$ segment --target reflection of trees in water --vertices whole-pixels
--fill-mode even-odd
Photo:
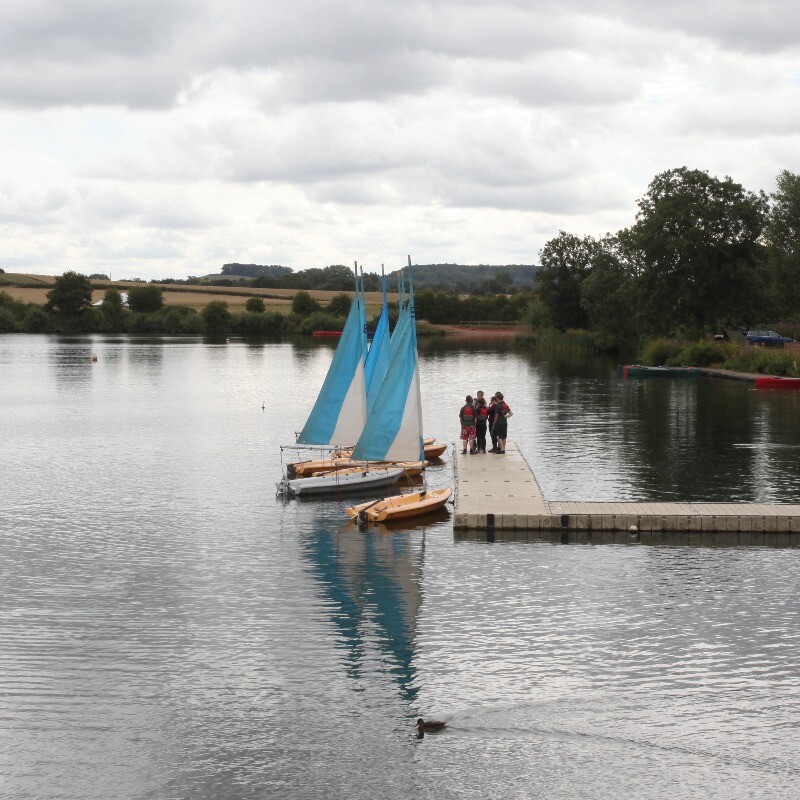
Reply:
[[[404,700],[412,704],[417,694],[413,661],[417,617],[421,603],[421,575],[424,546],[407,532],[390,534],[358,531],[351,527],[335,529],[322,527],[306,538],[302,551],[310,563],[314,576],[325,591],[329,616],[345,649],[344,663],[348,676],[357,680],[362,676],[363,667],[374,639]]]
[[[93,341],[88,338],[59,338],[53,349],[52,357],[54,366],[54,373],[57,385],[60,390],[67,390],[91,383],[93,363],[91,359],[93,351]]]
[[[535,398],[536,415],[529,427],[538,426],[537,441],[548,457],[560,459],[573,474],[592,475],[592,480],[581,480],[581,494],[570,499],[634,499],[646,501],[764,502],[775,495],[774,486],[787,484],[785,471],[795,472],[797,468],[781,463],[780,455],[769,448],[772,442],[783,441],[795,425],[780,422],[786,403],[775,403],[744,384],[699,377],[695,380],[659,378],[623,380],[617,368],[605,366],[603,376],[587,369],[581,377],[579,367],[567,358],[532,367],[530,396]],[[742,443],[756,443],[768,448],[766,460],[763,449],[741,448]],[[614,492],[615,498],[603,493]]]

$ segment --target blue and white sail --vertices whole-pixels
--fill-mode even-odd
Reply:
[[[367,414],[371,411],[379,392],[389,363],[390,345],[389,319],[385,276],[382,274],[383,304],[377,327],[365,362],[365,377],[367,396]]]
[[[416,329],[414,316],[413,287],[409,279],[409,296],[405,320],[402,314],[391,340],[391,359],[376,400],[368,416],[366,424],[351,457],[356,460],[401,461],[423,459],[422,409],[417,354]]]
[[[363,430],[366,420],[366,389],[364,373],[364,353],[363,300],[360,293],[356,291],[344,329],[326,377],[310,415],[297,440],[299,444],[349,446],[357,441]]]

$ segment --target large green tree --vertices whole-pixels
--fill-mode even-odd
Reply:
[[[325,310],[330,313],[340,316],[347,316],[349,312],[352,301],[350,296],[344,292],[340,292],[332,297],[327,305]]]
[[[206,331],[210,336],[220,336],[225,335],[230,332],[233,324],[232,316],[228,310],[228,304],[223,301],[210,301],[204,308],[202,312],[202,316],[205,323]]]
[[[771,202],[764,237],[767,248],[773,301],[778,314],[784,315],[800,313],[800,175],[782,169],[777,178],[777,190],[770,195]]]
[[[263,298],[254,296],[247,299],[245,306],[246,311],[253,313],[264,313],[266,308]]]
[[[561,230],[556,237],[548,241],[540,252],[540,260],[542,267],[537,276],[539,284],[539,297],[549,312],[555,327],[561,330],[586,327],[588,322],[587,314],[581,303],[581,284],[591,271],[592,262],[597,250],[597,242],[590,236],[579,237]]]
[[[48,305],[51,309],[55,309],[67,317],[76,317],[91,306],[92,298],[92,290],[90,281],[86,276],[72,271],[68,271],[55,279],[53,289],[47,293]]]
[[[124,330],[124,319],[125,315],[124,304],[121,294],[117,289],[108,289],[104,294],[102,304],[100,308],[102,315],[106,322],[108,328],[113,332],[118,332]]]
[[[128,303],[131,310],[138,313],[151,313],[159,311],[164,306],[162,290],[158,286],[152,285],[131,287],[128,292]]]
[[[595,331],[597,344],[604,348],[612,348],[637,338],[637,291],[636,278],[626,255],[621,237],[609,235],[598,241],[593,249],[590,272],[581,285],[581,304],[588,316],[591,328]]]
[[[723,181],[703,171],[680,167],[657,175],[650,184],[644,197],[639,200],[636,221],[627,236],[632,258],[638,270],[639,296],[651,332],[666,333],[678,327],[702,329],[710,325],[750,319],[759,312],[764,292],[762,248],[759,243],[766,216],[766,197],[746,190],[727,176]]]
[[[302,290],[297,292],[294,297],[292,303],[292,311],[297,314],[304,317],[319,311],[321,307],[319,303],[306,291]]]

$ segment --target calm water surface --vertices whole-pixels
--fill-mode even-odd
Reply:
[[[18,798],[239,798],[294,797],[795,798],[800,775],[800,602],[796,592],[800,550],[579,546],[455,541],[449,516],[392,533],[359,531],[343,523],[343,501],[281,503],[274,495],[282,445],[301,427],[331,358],[331,346],[303,343],[210,345],[200,341],[4,336],[0,346],[0,796]],[[531,462],[547,497],[562,499],[671,499],[800,502],[800,398],[727,382],[621,381],[614,362],[500,346],[460,346],[425,344],[421,362],[426,433],[451,440],[457,432],[457,410],[466,391],[502,389],[515,413],[509,429]],[[450,729],[415,739],[412,722],[419,714],[446,717]],[[453,481],[449,463],[429,474],[433,486]]]

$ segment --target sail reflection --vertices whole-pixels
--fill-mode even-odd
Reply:
[[[403,701],[414,703],[417,693],[414,654],[417,618],[422,602],[421,582],[424,552],[424,529],[391,533],[359,530],[355,525],[339,525],[331,520],[323,520],[317,530],[305,536],[302,551],[317,582],[324,589],[329,618],[345,651],[344,663],[348,676],[356,680],[364,676],[367,663],[374,662],[376,653],[398,686]]]

